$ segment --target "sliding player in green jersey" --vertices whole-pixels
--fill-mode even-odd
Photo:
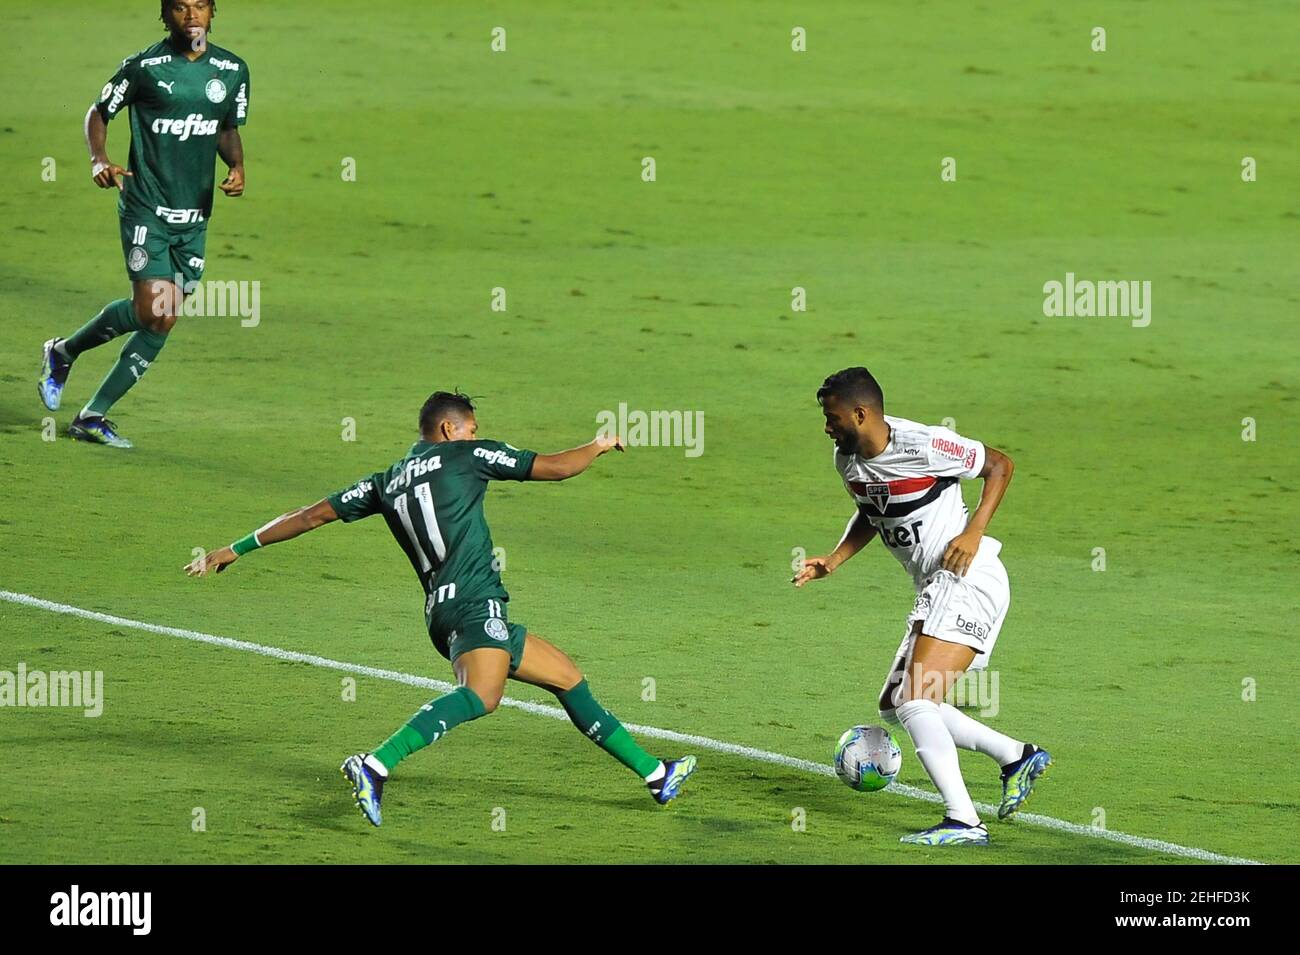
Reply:
[[[624,449],[620,439],[602,436],[585,445],[556,454],[541,454],[478,438],[473,402],[460,393],[436,392],[424,403],[419,416],[420,440],[397,463],[313,504],[283,515],[236,542],[192,561],[185,569],[193,577],[221,571],[252,549],[284,541],[339,519],[350,522],[381,513],[425,589],[425,623],[436,649],[451,662],[460,687],[426,704],[375,751],[351,755],[340,767],[364,816],[376,827],[381,823],[381,796],[386,779],[401,760],[439,739],[457,725],[492,713],[501,701],[507,678],[534,685],[553,692],[577,728],[645,781],[659,803],[672,801],[696,765],[695,756],[663,761],[646,753],[616,718],[595,701],[583,675],[562,651],[507,617],[508,596],[500,577],[482,505],[489,480],[565,480],[584,472],[602,453]]]
[[[48,410],[58,410],[71,366],[80,355],[121,335],[129,335],[117,360],[93,396],[68,427],[72,438],[119,448],[132,447],[105,415],[157,359],[176,321],[185,295],[196,288],[203,274],[207,225],[212,209],[215,160],[219,154],[230,170],[219,186],[228,197],[239,197],[244,191],[244,159],[239,127],[246,123],[249,101],[249,70],[237,55],[208,42],[216,0],[161,0],[161,16],[170,36],[125,60],[86,114],[85,135],[96,186],[117,189],[121,240],[132,298],[115,300],[69,337],[46,341],[37,391]],[[131,135],[129,170],[117,165],[107,156],[107,124],[129,108]]]

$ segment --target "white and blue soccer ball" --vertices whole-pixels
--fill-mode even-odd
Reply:
[[[902,751],[886,729],[876,726],[858,725],[844,732],[835,748],[834,767],[837,775],[845,784],[858,791],[868,792],[883,789],[895,779],[901,767]]]

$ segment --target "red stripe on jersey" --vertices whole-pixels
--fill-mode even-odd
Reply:
[[[875,482],[879,483],[887,483],[891,497],[897,497],[927,491],[933,486],[936,480],[932,475],[913,478],[893,480],[888,482]],[[857,495],[866,496],[868,484],[860,481],[852,481],[849,488]]]
[[[894,480],[888,483],[891,496],[900,496],[925,491],[934,485],[936,479],[932,476],[924,476],[915,478]]]

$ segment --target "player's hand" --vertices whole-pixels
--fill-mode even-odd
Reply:
[[[238,197],[243,194],[245,186],[244,170],[242,166],[231,167],[226,178],[219,184],[219,188],[229,197]]]
[[[616,435],[607,434],[602,432],[597,435],[593,442],[597,447],[600,455],[609,452],[607,451],[616,450],[622,452],[626,450],[625,445],[622,438]]]
[[[810,581],[823,578],[830,575],[834,570],[836,565],[832,563],[830,557],[825,556],[805,557],[800,569],[791,580],[796,587],[801,587]]]
[[[197,558],[183,568],[187,576],[196,577],[204,576],[211,572],[220,573],[239,558],[228,545]]]
[[[124,181],[119,177],[128,176],[134,176],[131,172],[107,160],[100,160],[92,164],[92,179],[103,190],[114,186],[120,191],[124,189]]]
[[[979,531],[968,529],[949,542],[942,561],[942,568],[960,576],[964,576],[977,553],[982,535]]]

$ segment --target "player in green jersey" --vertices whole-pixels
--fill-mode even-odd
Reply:
[[[212,210],[215,159],[219,154],[230,170],[219,188],[230,197],[242,196],[245,184],[243,146],[238,128],[246,123],[249,103],[249,70],[238,56],[208,41],[216,0],[161,0],[161,17],[170,32],[167,38],[125,60],[87,113],[84,129],[96,185],[119,190],[118,213],[127,275],[132,284],[132,298],[113,301],[71,336],[46,341],[37,391],[48,410],[58,410],[70,368],[78,356],[121,335],[130,334],[117,360],[93,396],[68,427],[70,436],[123,449],[132,446],[104,416],[157,359],[174,325],[187,289],[193,291],[203,273],[207,224]],[[129,107],[131,134],[129,169],[113,163],[106,151],[107,124]]]
[[[596,702],[582,674],[562,651],[507,617],[508,595],[503,585],[482,505],[489,480],[564,480],[582,473],[603,453],[624,448],[619,438],[599,436],[588,444],[556,454],[542,454],[479,438],[473,403],[460,393],[436,392],[424,403],[419,416],[420,440],[397,463],[313,504],[282,515],[246,537],[195,560],[184,568],[193,577],[221,571],[250,550],[291,539],[335,520],[350,522],[380,513],[420,579],[425,595],[425,623],[436,649],[450,660],[460,687],[426,704],[375,751],[351,755],[340,769],[352,784],[355,802],[372,825],[380,826],[382,789],[391,771],[405,757],[439,739],[457,725],[492,713],[501,701],[507,679],[514,679],[552,691],[580,731],[644,779],[657,802],[669,803],[696,766],[695,756],[663,761],[646,753],[615,717]]]

